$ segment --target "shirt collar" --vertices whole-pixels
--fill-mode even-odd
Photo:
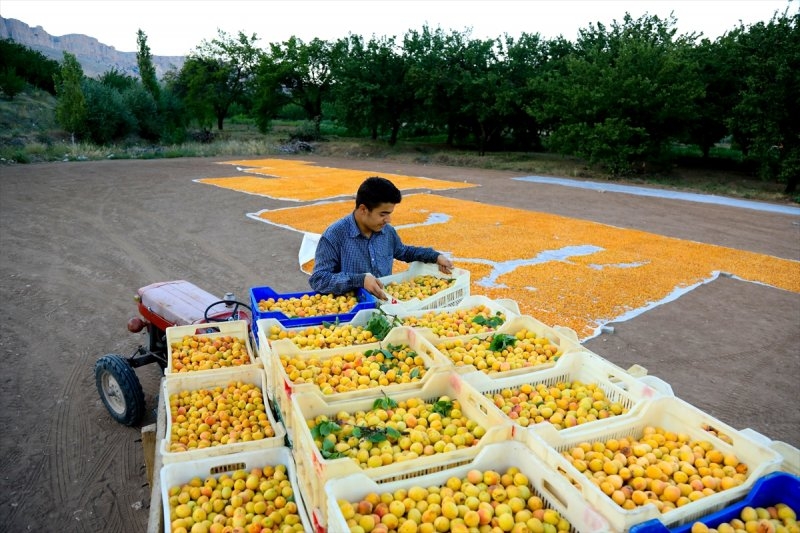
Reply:
[[[355,213],[353,211],[348,218],[347,216],[348,224],[348,236],[351,238],[356,238],[361,237],[367,239],[361,232],[356,221],[355,217]],[[373,235],[381,235],[383,230],[379,230],[381,231],[373,232]]]

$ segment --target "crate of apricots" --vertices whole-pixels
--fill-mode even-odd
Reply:
[[[403,311],[424,310],[456,306],[463,299],[470,295],[470,274],[468,270],[457,268],[453,268],[450,274],[440,272],[437,265],[418,262],[412,262],[406,271],[379,278],[384,287],[384,291],[388,299],[380,304],[389,314],[396,314]]]
[[[779,453],[676,397],[659,397],[645,404],[640,412],[631,418],[609,419],[578,435],[563,436],[553,426],[543,425],[539,431],[521,434],[530,448],[580,489],[586,501],[600,512],[615,531],[626,531],[636,524],[655,519],[667,526],[683,523],[718,510],[745,495],[759,478],[779,469],[783,459]]]
[[[291,401],[293,395],[299,392],[315,394],[330,404],[406,390],[420,389],[434,372],[450,367],[447,360],[424,338],[408,327],[393,328],[381,341],[362,345],[322,350],[301,350],[293,343],[287,340],[275,343],[267,371],[271,382],[270,389],[274,403],[291,437],[294,423]]]
[[[340,295],[318,293],[313,291],[290,293],[279,293],[269,287],[254,287],[250,288],[252,312],[257,329],[257,319],[274,318],[287,327],[293,327],[320,324],[324,322],[346,322],[352,320],[356,313],[363,309],[375,308],[377,304],[376,298],[363,288]]]
[[[411,477],[435,469],[441,469],[471,460],[488,444],[512,439],[512,425],[489,408],[488,400],[464,385],[459,375],[451,371],[435,373],[418,389],[407,389],[387,394],[343,402],[330,403],[317,394],[296,393],[292,399],[295,423],[293,429],[293,450],[298,470],[298,476],[309,514],[323,526],[327,521],[327,507],[324,484],[331,479],[360,472],[379,483]]]
[[[275,420],[266,395],[266,374],[261,367],[254,365],[205,373],[186,374],[162,380],[162,392],[167,409],[165,436],[162,440],[160,448],[164,464],[230,454],[260,448],[282,446],[286,432],[284,426]]]
[[[196,461],[164,465],[160,472],[163,521],[165,533],[201,531],[211,533],[263,531],[306,533],[312,529],[300,494],[294,462],[289,448],[278,447],[237,453],[233,455],[200,459]]]
[[[258,319],[259,343],[259,356],[264,358],[271,352],[273,343],[293,342],[300,350],[312,350],[329,349],[366,344],[381,341],[394,327],[412,327],[424,337],[432,342],[451,337],[480,334],[495,331],[511,318],[519,316],[518,306],[513,301],[496,301],[483,296],[472,295],[466,298],[456,306],[430,310],[403,311],[394,315],[387,313],[383,307],[358,311],[350,322],[332,321],[310,326],[287,327],[274,318]]]
[[[544,425],[552,425],[563,435],[574,435],[593,428],[596,424],[620,417],[630,418],[636,415],[646,403],[661,394],[620,367],[593,353],[586,351],[574,351],[562,355],[552,368],[539,371],[493,379],[481,372],[472,372],[461,375],[465,382],[492,401],[494,408],[499,410],[523,431],[536,431]]]
[[[635,526],[631,528],[631,533],[733,533],[740,531],[797,533],[800,529],[797,517],[800,512],[800,477],[787,472],[774,472],[763,477],[755,483],[746,497],[718,511],[689,521],[673,528],[668,528],[657,520],[651,520]]]
[[[461,373],[477,371],[483,372],[493,379],[552,368],[563,354],[579,350],[580,345],[574,332],[566,328],[552,328],[527,315],[522,315],[509,320],[496,330],[491,332],[442,339],[434,345],[455,367]]]
[[[164,373],[167,378],[191,372],[217,370],[261,363],[254,355],[250,340],[250,330],[247,321],[240,320],[205,324],[197,324],[167,327],[166,332],[166,340],[168,348],[168,361]]]
[[[598,514],[586,505],[578,491],[545,466],[532,452],[519,442],[508,441],[487,445],[471,462],[442,470],[437,469],[419,476],[380,484],[361,473],[333,479],[326,484],[329,532],[388,531],[470,532],[474,531],[576,533],[602,533],[610,531],[607,522]]]

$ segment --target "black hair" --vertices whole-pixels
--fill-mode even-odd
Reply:
[[[388,179],[376,176],[373,176],[368,178],[360,185],[356,195],[356,208],[363,204],[370,211],[383,203],[400,204],[402,197],[400,190]]]

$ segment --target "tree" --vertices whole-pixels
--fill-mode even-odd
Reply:
[[[327,100],[333,87],[334,79],[332,72],[336,69],[335,65],[341,60],[345,45],[343,41],[332,43],[316,38],[307,44],[293,35],[284,43],[270,43],[269,53],[261,57],[257,78],[258,94],[256,100],[256,110],[257,114],[274,113],[279,107],[279,103],[291,102],[303,109],[308,119],[313,122],[315,135],[320,136],[320,125],[323,115],[323,102]]]
[[[160,97],[160,89],[151,55],[149,46],[147,44],[147,36],[140,28],[137,33],[137,43],[138,47],[137,56],[137,63],[142,83],[146,90],[151,94],[154,101],[158,102]]]
[[[15,96],[24,90],[26,84],[24,79],[17,75],[16,70],[12,67],[4,67],[0,72],[0,89],[6,96],[9,100],[13,100]]]
[[[741,78],[740,97],[733,109],[729,125],[749,156],[758,162],[761,176],[766,179],[778,179],[786,182],[785,193],[794,193],[800,180],[800,115],[800,12],[789,16],[788,10],[779,16],[777,12],[768,23],[757,23],[748,28],[740,27],[730,35],[735,44],[737,64],[741,65]]]
[[[12,72],[26,83],[55,95],[54,78],[61,67],[57,61],[47,58],[42,53],[30,49],[9,39],[1,39],[0,44],[0,71]]]
[[[346,42],[341,43],[344,51],[333,75],[336,80],[332,90],[333,99],[339,112],[339,120],[352,130],[365,129],[370,132],[372,139],[377,139],[380,133],[389,132],[388,145],[396,145],[402,124],[411,120],[414,103],[414,92],[406,78],[408,70],[407,61],[399,50],[394,38],[373,38],[367,43],[359,36],[351,35]]]
[[[674,16],[666,20],[646,15],[636,20],[626,14],[622,25],[615,21],[608,31],[602,23],[580,31],[574,53],[564,59],[563,69],[553,69],[544,85],[548,92],[540,109],[542,121],[554,125],[546,144],[550,149],[604,164],[613,172],[627,173],[646,169],[648,164],[664,164],[668,156],[670,142],[685,138],[690,124],[695,117],[698,103],[704,95],[704,85],[689,54],[695,35],[676,36]]]
[[[84,76],[82,68],[75,55],[64,51],[62,65],[55,81],[57,99],[56,110],[56,119],[59,125],[70,133],[74,145],[76,135],[81,136],[86,130],[86,122],[88,114],[86,100],[81,86]]]
[[[205,41],[188,57],[181,70],[179,86],[186,101],[186,106],[203,127],[210,115],[216,120],[218,130],[223,130],[224,121],[233,103],[241,103],[249,108],[255,70],[263,53],[253,45],[257,40],[257,35],[248,36],[240,32],[235,40],[222,30],[218,30],[218,37],[210,41]]]

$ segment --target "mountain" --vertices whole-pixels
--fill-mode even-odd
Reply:
[[[64,51],[74,54],[87,77],[97,77],[114,68],[127,75],[138,77],[139,73],[135,52],[120,52],[113,47],[101,43],[95,38],[80,34],[71,34],[60,36],[52,36],[40,26],[31,27],[20,20],[0,17],[0,39],[10,39],[57,61],[62,61]],[[159,56],[153,55],[152,60],[159,80],[170,70],[181,68],[185,60],[185,56]]]

